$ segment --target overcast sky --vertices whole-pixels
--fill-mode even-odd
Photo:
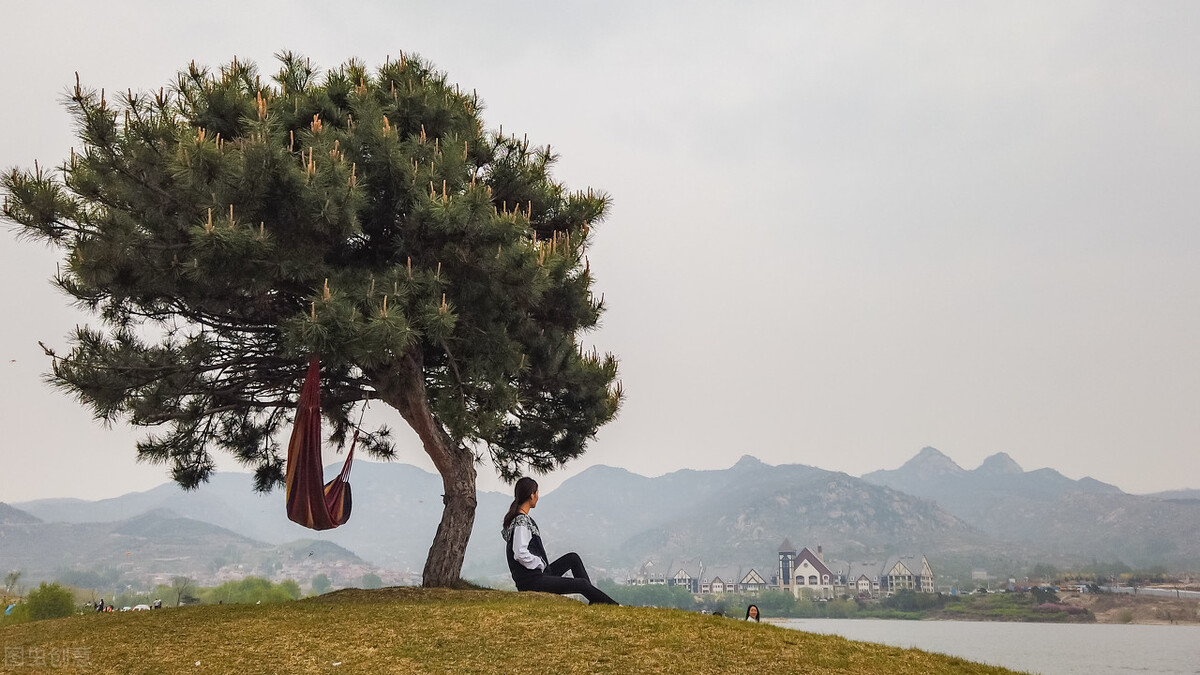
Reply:
[[[928,444],[971,469],[992,453],[1006,452],[1027,469],[1051,466],[1074,478],[1089,475],[1135,493],[1200,486],[1200,189],[1200,4],[1192,2],[799,2],[759,3],[541,2],[112,2],[10,3],[0,24],[0,167],[59,164],[74,141],[62,100],[77,70],[85,86],[158,90],[191,60],[216,67],[236,56],[274,73],[273,53],[290,48],[328,69],[356,56],[374,67],[403,51],[419,53],[486,102],[485,120],[561,153],[557,176],[573,188],[594,187],[611,193],[614,205],[589,257],[610,311],[589,340],[621,357],[626,405],[582,459],[542,481],[549,488],[591,464],[609,464],[651,476],[683,468],[726,468],[746,453],[770,463],[801,463],[854,474],[898,466]],[[36,341],[65,350],[72,326],[89,321],[49,285],[59,253],[16,237],[10,227],[0,233],[0,502],[59,496],[100,499],[167,481],[166,469],[135,463],[136,429],[100,427],[77,403],[41,382],[49,363]],[[399,459],[433,470],[414,437],[378,404],[366,423],[390,421],[402,432]],[[485,468],[480,487],[501,486]]]

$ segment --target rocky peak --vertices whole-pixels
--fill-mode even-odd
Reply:
[[[739,469],[743,469],[760,468],[766,466],[765,464],[758,459],[748,454],[742,456],[733,466],[732,468]]]
[[[1021,466],[1006,453],[1000,452],[986,458],[976,471],[982,474],[995,475],[1003,475],[1020,474],[1025,473]]]
[[[963,469],[947,456],[934,448],[926,446],[918,454],[903,465],[900,470],[905,472],[918,474],[924,477],[932,477],[944,475],[953,475],[965,473]]]

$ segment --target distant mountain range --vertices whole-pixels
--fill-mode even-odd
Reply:
[[[1070,492],[1117,495],[1123,493],[1119,488],[1090,478],[1072,480],[1049,468],[1026,472],[1007,453],[997,453],[987,458],[976,470],[965,470],[944,454],[931,447],[926,447],[898,469],[874,471],[861,477],[866,481],[906,492],[913,495],[933,499],[952,511],[974,522],[992,510],[991,503],[996,499],[1015,497],[1037,500],[1053,499]]]
[[[709,568],[744,565],[773,570],[778,543],[786,538],[800,546],[823,544],[828,555],[844,561],[882,559],[892,554],[923,552],[963,575],[973,566],[1050,562],[1061,565],[1118,560],[1137,567],[1157,564],[1200,570],[1200,502],[1190,490],[1136,497],[1093,479],[1071,480],[1050,469],[1026,472],[1005,454],[994,455],[975,470],[965,470],[936,449],[926,448],[897,470],[872,472],[860,478],[803,465],[769,466],[747,455],[726,471],[682,470],[652,479],[606,465],[588,468],[543,497],[535,513],[551,555],[577,550],[599,574],[614,574],[652,561],[663,571],[705,563]],[[61,566],[99,561],[113,566],[140,541],[156,539],[164,550],[190,540],[193,553],[155,553],[167,570],[170,557],[214,558],[220,550],[269,550],[297,540],[340,547],[349,565],[355,556],[387,569],[419,573],[441,514],[441,479],[410,465],[359,461],[353,472],[354,513],[348,524],[327,532],[312,532],[285,520],[282,494],[254,494],[250,475],[222,472],[196,491],[183,492],[173,484],[98,502],[53,498],[0,507],[0,568],[47,565],[9,548],[17,532],[39,543],[27,549],[47,556],[62,547]],[[475,528],[464,565],[464,577],[502,579],[506,574],[498,523],[512,498],[496,492],[480,492]],[[102,550],[107,557],[89,558],[87,550]]]
[[[183,491],[175,483],[166,483],[150,490],[97,501],[70,499],[42,499],[14,505],[42,521],[71,523],[108,522],[129,518],[154,509],[165,509],[180,516],[206,522],[258,541],[274,544],[300,539],[327,541],[351,550],[375,564],[392,569],[420,572],[442,510],[440,477],[407,464],[359,461],[355,463],[351,480],[353,492],[353,516],[347,524],[331,531],[315,532],[287,520],[282,492],[254,493],[251,474],[220,472],[197,490]],[[480,513],[506,508],[512,497],[482,491],[479,496]],[[341,466],[327,468],[327,474],[333,475]]]
[[[26,512],[3,503],[0,503],[0,525],[17,525],[32,524],[41,522],[38,518]]]
[[[298,570],[322,562],[344,565],[366,564],[353,553],[328,542],[300,540],[278,545],[266,544],[198,519],[182,517],[166,509],[155,508],[126,519],[96,523],[44,522],[11,506],[0,504],[0,569],[21,570],[28,581],[52,578],[67,573],[112,573],[112,578],[169,583],[170,576],[215,577],[224,567],[232,567],[230,573],[256,574],[267,577],[289,565]]]
[[[1072,480],[1051,469],[1025,471],[1005,453],[994,454],[973,470],[965,470],[935,448],[927,447],[898,469],[866,473],[862,479],[936,502],[992,537],[1052,562],[1068,563],[1087,559],[1118,560],[1134,566],[1168,565],[1200,568],[1200,500],[1188,497],[1197,490],[1141,496],[1126,494],[1116,487],[1090,478]]]
[[[570,479],[544,499],[534,514],[547,533],[546,544],[556,550],[570,549],[614,567],[634,567],[649,559],[670,567],[701,560],[710,567],[744,564],[773,569],[779,544],[786,538],[815,545],[821,542],[844,558],[883,557],[898,550],[947,550],[986,546],[986,537],[938,505],[843,474],[801,465],[770,466],[746,455],[727,471],[679,471],[654,479],[607,467],[593,467]]]
[[[1184,489],[1180,490],[1174,490],[1151,494],[1147,496],[1163,500],[1174,501],[1200,501],[1200,489]]]

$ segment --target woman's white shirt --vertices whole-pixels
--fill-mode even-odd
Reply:
[[[513,527],[512,546],[514,559],[527,569],[538,570],[545,568],[545,562],[541,558],[529,551],[528,546],[532,539],[532,531],[526,525],[518,524]]]

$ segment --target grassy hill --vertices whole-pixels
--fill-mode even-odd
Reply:
[[[88,649],[88,672],[151,673],[174,672],[403,673],[695,673],[750,672],[964,674],[1013,672],[941,655],[856,642],[730,619],[668,610],[583,605],[571,599],[539,594],[431,589],[391,588],[373,591],[347,590],[307,600],[274,605],[218,605],[135,613],[97,614],[0,628],[0,640],[8,649]]]

